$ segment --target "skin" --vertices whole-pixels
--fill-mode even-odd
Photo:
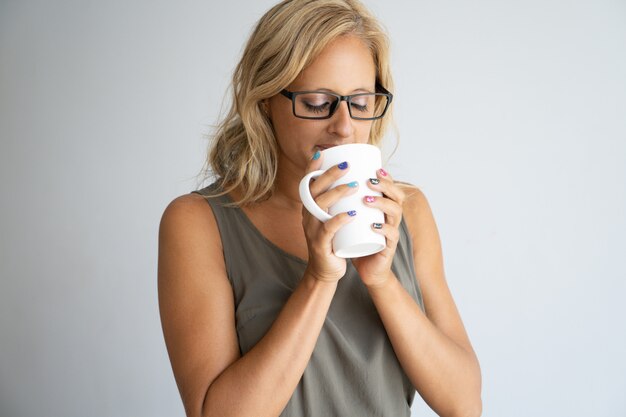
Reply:
[[[298,196],[298,182],[306,173],[319,168],[322,160],[311,160],[312,155],[323,144],[367,143],[372,122],[350,119],[345,101],[331,119],[314,121],[294,118],[290,100],[278,95],[267,100],[267,110],[275,129],[280,149],[278,175],[273,196],[265,202],[243,208],[246,214],[264,236],[280,247],[308,262],[305,274],[266,335],[243,357],[239,352],[234,317],[235,306],[225,268],[219,232],[211,208],[201,196],[191,194],[178,197],[166,208],[161,221],[159,239],[159,301],[164,335],[177,384],[188,416],[274,416],[280,414],[294,391],[309,360],[340,279],[346,272],[346,260],[333,255],[331,241],[337,230],[353,218],[344,213],[325,223],[320,222],[303,209]],[[439,234],[426,197],[416,187],[395,182],[389,174],[379,170],[380,184],[368,186],[384,194],[370,204],[385,212],[385,225],[377,232],[385,235],[387,246],[381,253],[352,260],[372,298],[402,366],[421,396],[441,416],[479,416],[481,412],[481,378],[479,365],[445,280]],[[292,91],[327,89],[343,95],[374,90],[375,68],[369,49],[356,37],[344,37],[335,41],[286,88]],[[400,284],[390,268],[399,238],[398,228],[403,215],[408,226],[413,245],[414,262],[426,309],[425,314]],[[334,167],[311,184],[311,192],[320,207],[325,208],[356,190],[343,186],[328,190],[328,186],[347,172]]]

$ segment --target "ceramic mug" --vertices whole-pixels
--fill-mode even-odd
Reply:
[[[384,223],[384,213],[379,209],[367,206],[363,201],[366,196],[382,196],[381,192],[376,192],[368,187],[369,178],[377,178],[376,171],[382,167],[380,148],[367,144],[347,144],[333,147],[321,151],[323,155],[321,169],[309,173],[300,181],[299,194],[304,206],[310,213],[322,222],[330,220],[334,215],[353,210],[357,212],[353,220],[339,229],[333,239],[333,251],[336,256],[344,258],[354,258],[366,256],[376,253],[384,249],[386,245],[385,236],[372,230],[372,223]],[[321,209],[314,200],[309,189],[310,179],[318,177],[330,168],[343,162],[347,162],[349,169],[347,173],[332,184],[330,188],[356,181],[359,185],[356,192],[342,198],[329,208],[327,212]]]

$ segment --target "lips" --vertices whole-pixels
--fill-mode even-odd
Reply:
[[[322,150],[323,150],[339,145],[333,144],[321,144],[316,146]]]

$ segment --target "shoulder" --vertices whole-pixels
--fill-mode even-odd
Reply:
[[[211,207],[203,196],[195,193],[189,193],[178,197],[171,201],[164,210],[159,227],[159,238],[160,244],[169,243],[175,243],[187,245],[196,245],[200,244],[219,248],[221,253],[221,240],[219,237],[219,230]]]
[[[423,195],[422,191],[416,186],[410,183],[401,181],[394,180],[394,183],[403,191],[405,195],[405,199],[404,203],[409,203],[416,202],[416,199]]]
[[[421,189],[414,185],[406,182],[394,181],[397,186],[402,190],[404,197],[402,204],[403,208],[403,214],[407,222],[410,222],[415,220],[417,216],[430,214],[430,206],[426,196]]]
[[[428,199],[421,189],[409,183],[394,181],[404,193],[404,199],[402,204],[403,210],[403,217],[412,240],[415,252],[423,250],[440,253],[440,239],[434,217]]]
[[[189,193],[175,198],[168,204],[163,213],[161,220],[161,226],[173,223],[200,222],[210,220],[206,217],[213,218],[213,212],[205,197],[195,193]]]

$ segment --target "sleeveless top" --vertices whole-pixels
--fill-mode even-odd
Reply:
[[[322,329],[309,362],[299,383],[280,417],[313,417],[352,416],[409,417],[415,389],[400,365],[375,307],[356,270],[348,258],[346,275],[340,280]],[[219,230],[227,274],[234,294],[236,327],[241,355],[245,354],[266,334],[303,275],[307,265],[305,261],[281,249],[263,236],[241,209],[222,205],[233,201],[228,195],[207,197],[218,189],[215,183],[195,192],[204,196],[213,211]],[[406,224],[402,218],[399,241],[391,268],[403,286],[424,311],[421,291],[415,277],[411,242]]]

